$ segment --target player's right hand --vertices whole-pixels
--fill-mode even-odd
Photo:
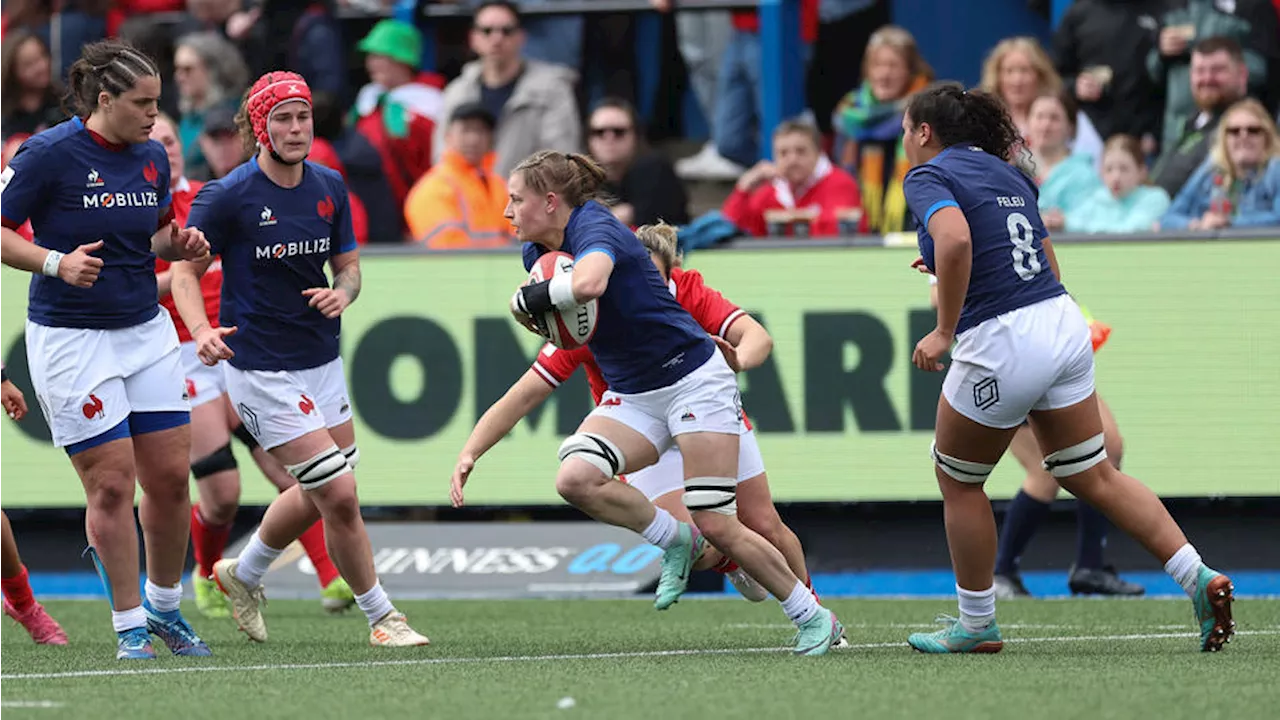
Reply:
[[[224,343],[223,338],[235,333],[237,329],[236,326],[211,328],[206,325],[194,334],[193,338],[197,345],[197,354],[202,363],[212,367],[222,360],[228,360],[234,356],[234,352]]]
[[[11,380],[5,380],[0,385],[0,404],[8,415],[15,421],[21,420],[29,411],[23,394]]]
[[[475,459],[468,455],[460,456],[455,468],[451,480],[451,485],[450,494],[453,507],[462,507],[464,503],[464,499],[463,488],[467,481],[470,473],[474,467]]]
[[[91,253],[98,251],[105,245],[103,239],[98,241],[77,247],[74,251],[63,256],[59,262],[58,271],[58,277],[69,285],[81,288],[89,288],[93,286],[100,274],[104,263],[102,259],[92,256]]]

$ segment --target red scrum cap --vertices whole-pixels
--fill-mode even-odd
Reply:
[[[312,100],[311,92],[304,78],[297,73],[286,71],[272,71],[261,76],[251,88],[246,103],[246,111],[257,142],[271,151],[275,152],[269,129],[269,119],[277,107],[284,103],[292,101],[302,101],[310,108]]]

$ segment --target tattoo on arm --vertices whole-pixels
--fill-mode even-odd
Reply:
[[[350,302],[354,302],[360,293],[362,282],[360,269],[358,264],[352,264],[337,274],[334,283],[334,289],[342,289],[346,291]]]
[[[184,274],[179,274],[172,278],[170,291],[176,303],[182,298],[187,299],[189,304],[193,307],[198,307],[203,310],[203,299],[200,289],[199,280]],[[190,329],[191,335],[208,326],[207,320]]]

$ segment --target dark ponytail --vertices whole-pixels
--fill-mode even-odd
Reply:
[[[151,58],[127,43],[115,40],[104,40],[84,46],[80,58],[73,63],[68,72],[68,92],[63,102],[63,110],[68,114],[86,118],[98,108],[98,96],[104,91],[116,97],[133,88],[139,79],[150,76],[159,77],[159,70]]]
[[[1023,143],[1020,133],[1009,114],[1003,101],[997,96],[982,90],[965,90],[961,83],[940,81],[911,96],[906,112],[915,128],[927,122],[939,143],[944,147],[960,144],[972,144],[995,156],[1007,161],[1013,161]]]

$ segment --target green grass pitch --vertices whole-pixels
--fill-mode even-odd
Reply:
[[[263,646],[250,643],[229,620],[202,620],[189,603],[184,611],[215,652],[213,659],[175,659],[155,640],[161,658],[148,662],[117,663],[105,602],[48,602],[47,607],[71,635],[68,647],[36,647],[17,625],[5,619],[0,647],[0,704],[5,718],[240,719],[528,718],[672,720],[676,718],[1155,718],[1273,718],[1280,685],[1280,600],[1241,600],[1235,605],[1239,634],[1221,654],[1199,653],[1188,600],[1036,600],[1001,603],[999,617],[1007,642],[1003,653],[992,656],[923,656],[905,646],[906,634],[929,627],[934,614],[956,612],[953,600],[833,600],[827,603],[846,624],[852,647],[821,658],[797,659],[785,651],[793,632],[775,603],[751,604],[739,599],[688,599],[662,614],[643,601],[443,601],[398,603],[414,625],[434,641],[426,648],[387,650],[368,647],[368,626],[357,612],[330,618],[312,601],[275,601],[265,609],[271,640]]]

